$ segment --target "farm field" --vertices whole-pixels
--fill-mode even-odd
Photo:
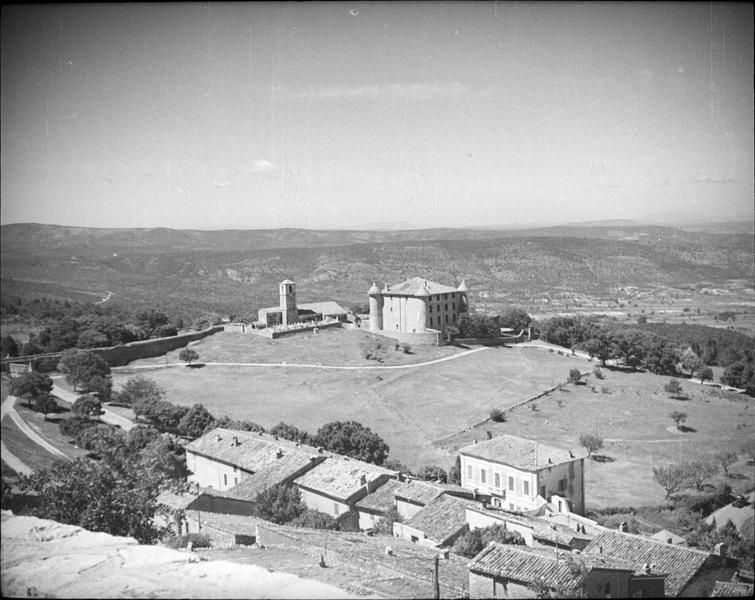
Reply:
[[[624,373],[603,368],[603,380],[590,376],[587,385],[567,385],[536,401],[536,411],[527,404],[507,412],[507,421],[503,423],[487,422],[473,429],[440,442],[440,446],[448,451],[485,438],[488,430],[494,435],[509,433],[584,452],[578,441],[580,433],[597,433],[604,438],[604,446],[598,453],[598,460],[586,460],[586,502],[588,509],[616,506],[638,506],[663,503],[665,492],[653,479],[652,466],[688,461],[711,459],[713,454],[728,450],[738,452],[741,445],[755,435],[755,408],[750,397],[728,393],[687,380],[680,379],[687,400],[670,399],[662,387],[670,378],[646,373]],[[755,473],[752,466],[740,452],[739,461],[731,468],[729,483],[736,492],[752,489]],[[690,430],[683,433],[677,430],[669,415],[674,410],[688,413],[686,425]],[[714,484],[724,480],[721,473],[710,482]]]
[[[160,367],[166,360],[138,361],[113,373],[114,391],[136,373],[152,379],[166,390],[168,400],[177,404],[190,405],[201,403],[216,416],[227,415],[254,421],[269,429],[281,420],[313,433],[324,423],[336,420],[356,420],[371,428],[385,439],[391,448],[390,456],[412,467],[434,464],[449,468],[453,456],[446,450],[432,444],[434,440],[453,434],[487,418],[491,407],[505,409],[566,379],[570,368],[577,366],[584,368],[586,361],[568,356],[540,352],[529,348],[484,348],[478,352],[436,364],[403,369],[355,369],[351,370],[303,369],[292,367],[237,367],[208,365],[202,368]],[[237,334],[217,334],[191,345],[200,354],[200,361],[267,362],[338,364],[337,356],[372,367],[380,364],[362,359],[358,348],[365,332],[344,330],[331,332],[332,338],[322,343],[324,336],[293,336],[272,341],[269,354],[257,354],[256,344],[268,341]],[[423,348],[415,356],[391,351],[396,360],[431,360],[439,352],[460,352],[455,348]],[[231,345],[249,341],[249,355],[222,347],[227,339]],[[135,369],[135,367],[153,364],[156,369]],[[172,352],[167,362],[178,362]]]

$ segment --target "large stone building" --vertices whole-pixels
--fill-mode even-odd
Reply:
[[[468,289],[464,281],[456,288],[415,277],[397,285],[390,286],[386,284],[381,291],[374,282],[369,291],[370,323],[370,331],[394,337],[402,337],[402,334],[424,334],[429,332],[442,333],[449,327],[456,325],[460,315],[468,310]]]

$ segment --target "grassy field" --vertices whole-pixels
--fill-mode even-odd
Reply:
[[[72,414],[67,403],[56,398],[59,407],[58,412],[50,414],[47,421],[44,420],[44,415],[33,411],[20,403],[16,403],[16,410],[26,423],[37,433],[61,451],[71,458],[76,458],[86,456],[87,452],[73,446],[70,441],[70,438],[60,433],[59,424],[62,420],[69,418]]]
[[[324,423],[336,420],[356,420],[371,428],[385,439],[391,448],[390,455],[412,467],[428,464],[450,466],[454,456],[431,442],[466,428],[486,418],[492,407],[504,409],[565,380],[572,366],[585,366],[585,360],[514,347],[510,348],[487,348],[473,354],[436,364],[405,369],[365,370],[298,369],[294,367],[235,367],[207,366],[197,369],[178,367],[150,370],[121,369],[113,375],[115,390],[136,372],[152,379],[167,391],[167,399],[178,404],[202,403],[216,416],[224,415],[253,420],[268,428],[283,420],[313,433]],[[291,336],[270,342],[241,334],[216,334],[193,345],[203,361],[314,363],[375,366],[381,364],[361,358],[360,344],[368,334],[358,331],[342,330],[323,335]],[[460,351],[455,348],[417,347],[411,356],[395,351],[387,360],[421,362]],[[224,347],[226,341],[235,348],[233,352]],[[138,360],[132,366],[151,363]],[[158,366],[164,359],[150,361]],[[269,348],[269,354],[263,354],[261,348]]]
[[[584,432],[597,433],[605,439],[604,448],[598,452],[598,460],[586,460],[586,502],[589,508],[616,506],[636,506],[663,502],[665,493],[653,479],[652,466],[677,462],[711,459],[713,454],[726,450],[737,452],[745,441],[752,438],[755,425],[755,409],[747,396],[729,394],[685,380],[681,381],[687,400],[670,399],[662,387],[670,378],[646,373],[625,373],[603,369],[604,380],[590,377],[587,385],[569,385],[536,401],[537,411],[526,405],[508,411],[506,423],[487,423],[442,442],[441,447],[450,450],[485,438],[487,429],[494,434],[510,433],[569,448],[580,449],[578,438]],[[737,491],[751,489],[753,485],[753,466],[740,454],[740,459],[730,470],[729,484]],[[686,425],[690,430],[683,433],[678,431],[669,416],[670,411],[682,411],[688,414]],[[724,480],[722,474],[711,483]]]
[[[50,453],[31,441],[15,424],[10,418],[4,418],[0,428],[3,442],[11,453],[28,466],[35,471],[41,469],[49,467],[58,460],[63,460]]]

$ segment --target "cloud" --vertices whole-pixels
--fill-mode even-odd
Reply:
[[[425,100],[457,97],[468,93],[468,88],[463,84],[455,82],[448,83],[384,84],[376,84],[348,87],[344,86],[324,87],[316,87],[305,91],[282,88],[274,92],[276,98],[286,100],[328,101],[365,99],[370,100]]]
[[[258,174],[267,175],[275,173],[277,171],[277,167],[272,163],[263,159],[253,161],[252,172]]]

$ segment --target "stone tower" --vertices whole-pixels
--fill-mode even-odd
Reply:
[[[464,279],[458,287],[456,291],[460,292],[459,297],[460,304],[460,308],[459,313],[466,312],[469,310],[468,299],[468,287]]]
[[[383,326],[383,298],[376,284],[374,282],[368,292],[369,296],[370,324],[370,330],[374,332],[378,332],[382,330]]]
[[[296,292],[295,283],[287,279],[280,283],[279,290],[280,306],[282,314],[282,325],[289,325],[298,322],[298,310],[296,302]]]

